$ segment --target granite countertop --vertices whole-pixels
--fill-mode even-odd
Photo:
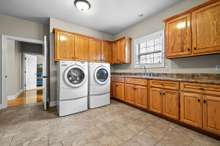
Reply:
[[[139,78],[150,79],[166,80],[177,81],[187,82],[202,83],[215,84],[219,84],[220,86],[220,74],[186,74],[179,74],[181,73],[176,74],[172,73],[145,73],[147,74],[141,73],[132,73],[112,72],[111,75],[117,75],[125,77]]]

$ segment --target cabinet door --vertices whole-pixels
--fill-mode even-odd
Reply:
[[[111,84],[110,88],[111,86],[110,91],[110,96],[113,97],[114,97],[115,93],[114,95],[115,91],[115,83],[113,82],[111,82]]]
[[[192,13],[192,27],[193,39],[192,37],[193,43],[193,54],[208,54],[220,52],[220,2],[218,2],[211,5],[201,8],[197,10]]]
[[[161,89],[155,88],[150,88],[150,92],[149,103],[149,109],[154,112],[158,113],[162,113],[162,105],[163,107],[162,103],[163,97],[161,93]]]
[[[191,55],[191,30],[190,25],[191,15],[189,14],[187,14],[171,20],[167,22],[166,23],[166,54],[168,58],[185,57],[183,56]]]
[[[102,55],[102,59],[101,60],[105,62],[111,63],[112,61],[112,45],[113,47],[112,42],[107,41],[103,41],[102,44],[102,49],[101,53]]]
[[[171,118],[178,120],[179,118],[179,95],[177,91],[165,90],[163,90],[163,114]]]
[[[118,44],[116,40],[114,43],[113,41],[112,55],[112,62],[113,64],[117,64],[118,62]]]
[[[99,40],[93,39],[89,39],[89,60],[92,61],[100,61],[101,59],[101,41]]]
[[[136,88],[135,93],[135,105],[142,108],[147,109],[148,105],[147,107],[148,104],[147,99],[148,96],[147,95],[147,87],[145,86],[135,86],[135,90]]]
[[[124,87],[124,83],[116,83],[115,89],[116,87],[115,92],[115,97],[121,100],[124,100],[124,89],[125,91]]]
[[[125,39],[122,39],[118,41],[118,54],[117,52],[118,56],[118,62],[121,63],[126,63],[125,60],[125,54],[126,56],[125,51]]]
[[[181,93],[180,107],[180,120],[188,124],[192,125],[196,127],[202,127],[202,95],[198,94],[190,93]]]
[[[89,40],[88,38],[83,36],[77,35],[75,38],[75,58],[78,60],[88,60],[89,50]]]
[[[131,104],[135,104],[135,85],[129,84],[125,84],[125,101]]]
[[[203,102],[203,127],[204,129],[217,134],[220,134],[220,97],[210,96],[205,96]]]
[[[74,46],[75,38],[73,34],[65,32],[59,31],[56,30],[55,33],[55,59],[56,61],[61,60],[73,60],[74,58]]]

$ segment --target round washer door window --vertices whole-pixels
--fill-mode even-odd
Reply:
[[[69,67],[65,72],[64,78],[66,83],[70,86],[73,87],[78,87],[82,85],[84,83],[85,79],[85,74],[82,68],[80,67]]]
[[[108,70],[103,67],[99,67],[98,69],[97,67],[95,74],[95,78],[96,82],[98,82],[100,84],[106,84],[107,81],[108,83],[109,74]]]

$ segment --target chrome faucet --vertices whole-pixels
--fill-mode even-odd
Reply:
[[[144,76],[147,76],[147,69],[145,65],[144,68]]]

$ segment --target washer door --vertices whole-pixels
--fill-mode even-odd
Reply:
[[[75,65],[73,66],[72,66],[66,69],[65,73],[64,74],[64,79],[67,85],[71,86],[72,87],[79,87],[83,85],[86,80],[84,70],[81,66]]]
[[[101,66],[102,67],[98,67],[96,70],[94,76],[95,74],[95,80],[97,83],[102,85],[107,83],[109,80],[109,72],[105,67]]]

